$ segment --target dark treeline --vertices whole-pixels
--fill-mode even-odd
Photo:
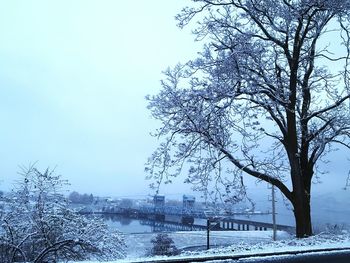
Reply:
[[[70,202],[80,204],[92,204],[94,200],[94,198],[93,194],[85,194],[87,193],[81,194],[75,191],[74,191],[70,193],[68,198]]]

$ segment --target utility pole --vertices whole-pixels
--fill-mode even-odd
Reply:
[[[346,181],[346,186],[345,184],[344,190],[347,190],[348,187],[349,189],[350,185],[350,171],[349,171]]]
[[[277,230],[276,225],[276,217],[275,200],[275,188],[273,184],[271,189],[272,193],[272,213],[273,229],[273,240],[276,241],[276,234]]]
[[[209,240],[210,240],[209,234],[210,232],[210,220],[208,217],[207,222],[207,250],[209,250],[210,246]]]

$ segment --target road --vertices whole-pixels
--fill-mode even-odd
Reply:
[[[235,262],[244,263],[253,263],[257,262],[262,263],[350,263],[350,251],[339,251],[337,252],[317,253],[303,254],[283,256],[279,256],[275,257],[276,256],[262,257],[250,258],[235,260],[223,260],[205,261],[212,263],[237,263]]]
[[[195,258],[191,257],[185,258],[180,258],[156,259],[148,258],[150,259],[144,259],[141,261],[137,259],[133,261],[127,261],[134,263],[180,263],[194,263],[198,262],[215,263],[350,263],[350,248],[338,248],[332,249],[327,249],[312,250],[301,252],[296,251],[271,253],[260,254],[260,256],[246,255],[217,255],[207,256]]]

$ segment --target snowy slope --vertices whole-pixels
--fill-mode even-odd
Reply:
[[[344,230],[339,234],[324,233],[303,239],[296,239],[289,236],[285,233],[279,231],[278,235],[280,240],[276,241],[271,241],[271,233],[266,231],[235,231],[230,234],[227,232],[221,232],[213,233],[213,243],[215,239],[220,240],[220,235],[225,235],[225,238],[235,240],[235,244],[230,246],[199,251],[184,252],[180,255],[175,257],[171,257],[172,259],[191,258],[196,259],[203,257],[218,255],[220,256],[231,255],[247,255],[247,254],[256,256],[263,253],[276,253],[281,252],[304,251],[315,249],[344,248],[350,248],[350,232]],[[120,262],[120,263],[131,262],[139,262],[139,263],[157,259],[164,259],[168,258],[159,256],[151,258],[143,257],[136,258],[134,253],[134,255],[122,260],[113,261],[113,263]],[[188,232],[178,232],[171,235],[175,240],[180,238],[194,241],[193,236],[188,236]],[[96,263],[91,261],[83,263]],[[133,249],[137,249],[136,245]]]

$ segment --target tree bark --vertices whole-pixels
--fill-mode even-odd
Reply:
[[[312,235],[311,208],[311,203],[310,205],[311,197],[311,181],[313,173],[313,165],[307,161],[301,159],[298,154],[291,153],[293,154],[289,154],[289,158],[291,166],[291,174],[293,189],[292,194],[290,200],[293,206],[293,210],[295,219],[296,231],[296,238],[302,238],[307,237]]]
[[[294,199],[292,203],[294,209],[294,213],[296,225],[296,237],[298,238],[302,238],[310,236],[313,234],[312,231],[311,213],[310,198],[310,193],[309,193],[304,189],[303,193],[298,195],[294,195]]]

